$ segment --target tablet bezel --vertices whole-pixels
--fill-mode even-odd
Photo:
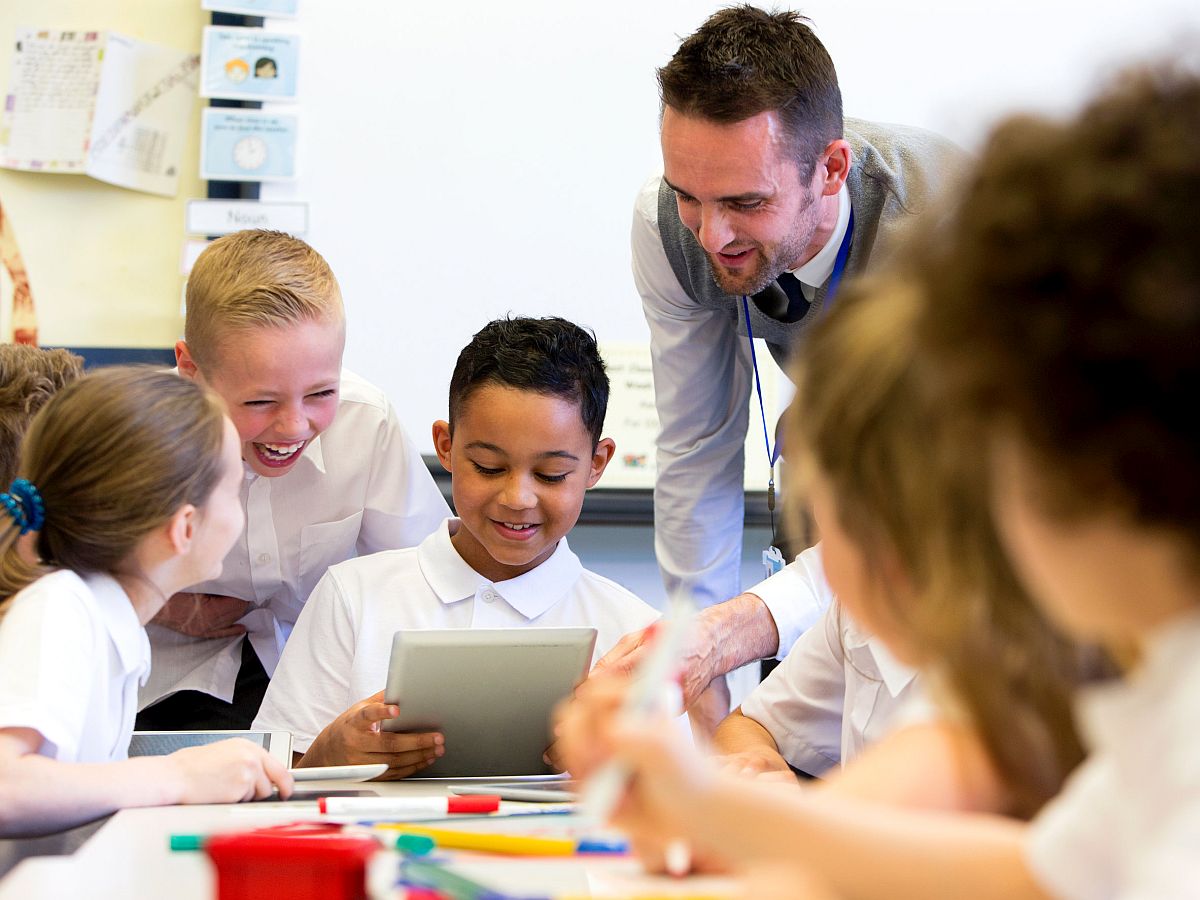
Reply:
[[[441,731],[446,737],[446,754],[414,777],[504,777],[552,773],[540,758],[550,741],[550,716],[555,705],[570,694],[588,673],[598,631],[591,627],[524,627],[492,629],[407,629],[394,634],[384,701],[400,707],[400,716],[382,722],[384,730],[399,732]],[[456,747],[470,748],[456,753]]]
[[[252,739],[261,737],[268,753],[289,769],[292,767],[292,733],[284,731],[242,730],[189,730],[167,731],[135,731],[131,734],[131,747],[134,738],[147,738],[153,745],[153,738],[160,737],[168,739],[184,736],[204,739],[196,741],[195,746],[205,745],[232,738],[241,738]],[[175,751],[164,746],[160,752],[144,752],[136,755],[145,756],[166,755]]]

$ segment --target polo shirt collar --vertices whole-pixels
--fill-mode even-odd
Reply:
[[[912,681],[916,675],[916,670],[898,661],[887,648],[881,640],[872,637],[868,642],[884,685],[892,697],[897,697]]]
[[[897,660],[881,640],[862,629],[857,622],[842,609],[840,613],[842,620],[842,631],[847,650],[869,647],[877,669],[885,687],[892,696],[896,697],[909,685],[916,675],[916,671]]]
[[[569,593],[583,571],[580,561],[569,547],[565,537],[560,540],[552,555],[537,567],[515,578],[493,583],[470,567],[453,546],[450,536],[463,526],[458,518],[449,518],[418,546],[418,563],[428,583],[441,602],[448,605],[475,596],[481,587],[490,587],[521,615],[531,620],[543,614]]]
[[[306,461],[310,464],[321,474],[326,474],[326,469],[323,454],[322,445],[323,433],[318,435],[313,439],[309,443],[304,449],[299,464],[304,464]]]
[[[150,643],[145,629],[139,621],[129,596],[115,579],[105,574],[88,575],[85,581],[95,600],[95,606],[116,650],[124,675],[137,675],[140,684],[145,685],[150,669]]]
[[[1085,743],[1092,749],[1100,747],[1141,756],[1145,747],[1151,748],[1150,759],[1159,754],[1170,755],[1172,749],[1163,747],[1158,733],[1164,726],[1193,716],[1190,711],[1193,701],[1192,686],[1200,682],[1200,665],[1197,661],[1196,647],[1200,645],[1200,612],[1189,612],[1161,628],[1143,641],[1143,662],[1126,676],[1083,688],[1079,693],[1077,712]]]

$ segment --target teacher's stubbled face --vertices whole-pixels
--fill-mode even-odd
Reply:
[[[790,154],[791,147],[776,111],[766,111],[739,122],[725,123],[680,113],[667,106],[664,111],[661,133],[665,181],[676,192],[680,221],[694,233],[711,262],[714,278],[720,289],[735,295],[757,293],[783,272],[802,264],[816,254],[824,240],[818,233],[826,206],[822,203],[825,168],[819,164],[813,168],[812,177],[803,182],[801,167]]]

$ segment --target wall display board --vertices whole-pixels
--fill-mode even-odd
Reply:
[[[660,164],[655,69],[718,4],[693,0],[575,4],[538,0],[515,3],[400,4],[384,0],[303,3],[295,19],[266,19],[266,28],[297,32],[305,49],[298,153],[303,173],[292,183],[263,185],[263,199],[308,201],[311,216],[306,237],[329,259],[343,286],[349,317],[347,363],[386,389],[425,452],[431,449],[428,424],[446,413],[445,390],[457,352],[487,319],[509,313],[563,315],[594,328],[603,345],[619,345],[623,372],[638,366],[626,348],[647,343],[648,333],[629,271],[629,228],[633,197]],[[1200,16],[1193,0],[1149,0],[1154,10],[1111,2],[1021,0],[998,7],[939,0],[900,5],[882,0],[815,0],[802,6],[837,63],[848,115],[929,127],[973,148],[994,116],[1014,107],[1065,111],[1124,59],[1171,46],[1168,40]],[[625,483],[639,486],[650,480],[639,449]]]

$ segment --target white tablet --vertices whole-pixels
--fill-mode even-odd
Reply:
[[[383,722],[385,730],[403,732],[439,731],[445,735],[445,756],[413,777],[504,776],[550,773],[541,756],[551,742],[551,716],[556,703],[568,696],[588,672],[596,638],[596,629],[588,627],[550,628],[531,627],[502,629],[399,630],[394,637],[384,700],[401,708],[399,717]]]
[[[549,781],[495,782],[482,784],[456,785],[449,788],[451,794],[466,795],[496,795],[502,800],[549,803],[572,803],[578,801],[577,783],[572,780],[555,780]]]
[[[246,739],[264,748],[287,768],[292,766],[292,735],[288,732],[233,730],[217,730],[213,731],[134,731],[128,751],[129,757],[165,755],[182,749],[204,745],[231,738],[241,738]]]
[[[387,764],[373,764],[321,766],[294,768],[290,770],[295,782],[305,782],[321,780],[337,780],[351,782],[366,781],[384,774],[387,770]]]

